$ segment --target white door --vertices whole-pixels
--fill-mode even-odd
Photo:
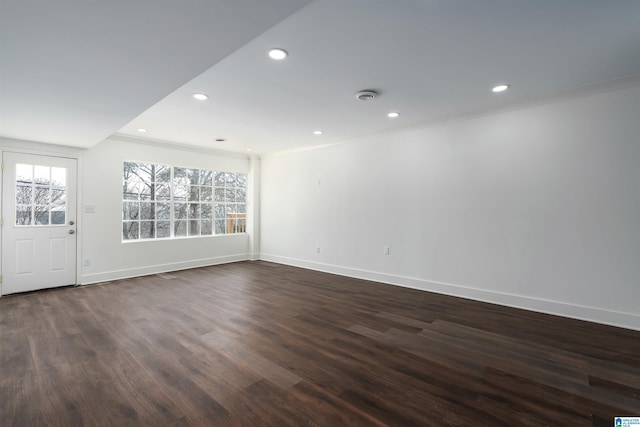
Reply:
[[[5,152],[3,156],[2,223],[2,272],[1,295],[47,288],[76,284],[76,187],[77,163],[75,159]]]

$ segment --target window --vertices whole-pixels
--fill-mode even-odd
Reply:
[[[16,226],[64,225],[66,214],[66,168],[24,164],[16,164]]]
[[[215,217],[216,215],[215,230],[216,234],[242,233],[246,231],[246,175],[238,173],[218,172],[215,175]]]
[[[213,235],[246,232],[246,174],[177,167],[164,165],[132,162],[125,162],[123,170],[123,240],[130,240]]]

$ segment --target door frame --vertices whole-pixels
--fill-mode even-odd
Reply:
[[[0,217],[3,222],[0,228],[0,279],[4,270],[3,261],[4,257],[2,251],[4,240],[4,213],[5,208],[4,197],[2,191],[4,183],[4,153],[11,153],[55,157],[71,159],[76,161],[76,256],[75,263],[76,267],[75,282],[74,286],[81,285],[82,263],[81,265],[82,243],[81,235],[83,224],[80,206],[81,206],[82,191],[80,175],[82,171],[82,159],[79,150],[71,147],[54,146],[61,151],[51,151],[51,145],[15,140],[6,140],[0,137],[0,161],[2,164],[2,170],[0,170]],[[0,299],[2,296],[2,280],[0,280]]]

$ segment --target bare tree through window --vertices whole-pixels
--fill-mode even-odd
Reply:
[[[58,225],[65,224],[66,212],[66,168],[21,164],[16,164],[16,225],[22,226],[33,225]]]
[[[241,174],[161,165],[148,163],[124,162],[123,175],[123,240],[130,240],[210,235],[245,232],[246,192],[246,174]],[[223,203],[221,213],[218,205],[219,191],[223,192]],[[221,230],[216,219],[221,220],[225,227]],[[214,210],[214,199],[217,205]],[[219,182],[222,175],[222,183]]]

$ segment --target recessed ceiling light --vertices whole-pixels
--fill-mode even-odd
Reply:
[[[323,133],[323,131],[319,130],[317,130],[312,133],[315,135],[322,135]]]
[[[390,118],[395,118],[399,117],[400,114],[397,112],[391,112],[386,115]]]
[[[227,140],[224,138],[219,138],[214,140],[217,142],[224,142]]]
[[[202,100],[206,100],[210,97],[208,95],[201,93],[196,93],[192,95],[194,99],[204,101]]]
[[[144,128],[138,128],[137,131],[141,133],[146,133],[148,130]]]
[[[250,152],[254,150],[252,148],[248,148],[247,147],[246,151]]]
[[[510,85],[508,84],[501,84],[494,87],[493,87],[492,91],[497,93],[505,91],[510,88]]]
[[[276,60],[280,60],[284,59],[288,56],[288,52],[283,49],[279,48],[273,48],[268,53],[271,58]]]

